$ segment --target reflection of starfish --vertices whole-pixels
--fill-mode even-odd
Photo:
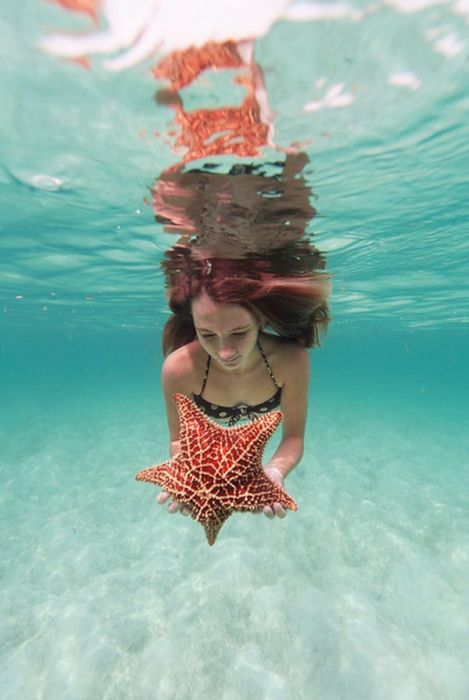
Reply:
[[[151,71],[156,79],[169,81],[171,91],[177,91],[193,82],[201,72],[207,69],[231,69],[243,67],[244,62],[235,42],[230,41],[222,44],[211,42],[202,47],[191,47],[183,51],[173,51],[162,59]]]
[[[175,141],[175,147],[186,147],[187,151],[184,156],[183,163],[206,157],[222,155],[250,156],[255,157],[261,154],[259,148],[268,144],[269,126],[262,122],[259,106],[254,96],[247,96],[240,107],[225,107],[213,109],[204,109],[187,112],[183,109],[177,109],[177,121],[181,127],[181,133]],[[182,167],[180,163],[171,169]]]
[[[205,416],[190,399],[181,394],[173,394],[177,405],[180,423],[180,451],[176,457],[159,465],[143,470],[136,475],[137,480],[147,481],[160,485],[176,500],[190,508],[192,517],[203,525],[209,544],[213,544],[225,520],[235,511],[257,511],[276,502],[289,509],[297,510],[296,502],[278,485],[272,482],[264,472],[261,463],[264,446],[282,418],[281,412],[271,412],[243,426],[227,428],[216,424]]]

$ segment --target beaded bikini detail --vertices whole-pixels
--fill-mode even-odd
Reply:
[[[235,406],[222,406],[214,404],[206,400],[202,395],[206,385],[212,357],[208,356],[202,387],[199,394],[193,394],[193,399],[196,404],[207,416],[218,420],[227,421],[229,426],[233,425],[241,419],[252,419],[271,411],[280,405],[281,395],[281,387],[278,385],[266,356],[258,340],[257,345],[272,380],[277,389],[274,395],[269,399],[259,404],[254,405],[242,404]]]

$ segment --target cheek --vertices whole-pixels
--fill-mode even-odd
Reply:
[[[213,343],[209,338],[205,338],[197,334],[197,339],[198,339],[201,346],[205,349],[206,349],[210,348]]]
[[[217,339],[213,337],[209,338],[205,338],[201,336],[197,336],[200,344],[203,349],[207,354],[215,356],[219,348]]]
[[[239,345],[241,345],[245,348],[247,349],[251,349],[255,347],[257,342],[257,339],[258,335],[257,330],[255,330],[244,337],[240,339]]]

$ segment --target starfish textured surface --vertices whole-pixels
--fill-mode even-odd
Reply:
[[[269,413],[245,425],[234,427],[222,427],[206,417],[202,411],[187,397],[179,393],[172,396],[177,405],[180,424],[180,452],[173,458],[161,464],[144,469],[136,475],[136,479],[157,484],[178,501],[190,509],[192,517],[203,525],[209,544],[213,544],[225,520],[234,512],[258,511],[267,505],[277,502],[294,512],[297,508],[295,501],[277,484],[270,480],[263,470],[261,462],[265,444],[283,418],[279,411]]]

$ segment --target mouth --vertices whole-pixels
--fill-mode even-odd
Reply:
[[[224,366],[229,366],[236,364],[239,361],[240,357],[241,356],[236,356],[232,358],[230,358],[229,360],[225,360],[221,359],[220,360]]]

